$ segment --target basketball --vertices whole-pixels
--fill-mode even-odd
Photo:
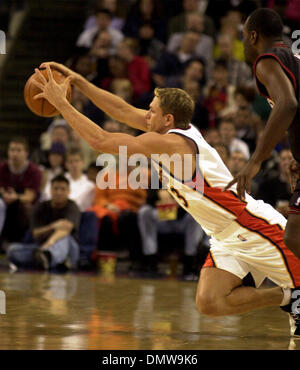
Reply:
[[[35,114],[39,116],[46,117],[53,117],[59,114],[59,111],[51,104],[47,100],[43,98],[34,100],[33,97],[42,92],[40,89],[32,83],[33,79],[37,78],[37,75],[34,73],[27,81],[24,88],[24,97],[26,104],[31,111]],[[66,77],[60,72],[56,70],[52,69],[53,79],[58,83],[62,83]],[[69,102],[71,100],[72,90],[70,85],[67,92],[67,98]],[[48,80],[47,69],[40,69],[40,70],[44,77]]]

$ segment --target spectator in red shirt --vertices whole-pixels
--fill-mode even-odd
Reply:
[[[129,38],[126,38],[122,41],[121,41],[118,47],[118,56],[127,63],[127,76],[131,83],[133,88],[133,95],[134,99],[139,98],[142,94],[151,91],[151,75],[149,67],[147,62],[142,57],[138,56],[138,47],[139,45],[137,40]]]
[[[29,149],[27,141],[21,137],[17,137],[10,140],[8,148],[8,160],[0,163],[0,188],[2,211],[0,209],[0,225],[3,224],[3,228],[1,234],[2,240],[9,241],[20,241],[23,237],[29,225],[29,215],[31,207],[37,199],[39,195],[41,184],[41,172],[38,166],[28,160]]]

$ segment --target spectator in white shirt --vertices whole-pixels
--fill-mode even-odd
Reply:
[[[242,140],[237,138],[235,125],[234,122],[229,119],[223,119],[219,124],[219,129],[221,140],[222,143],[228,146],[229,150],[231,154],[236,151],[239,151],[243,153],[247,161],[249,159],[250,155],[249,148],[247,144]]]
[[[123,38],[123,34],[118,30],[111,27],[112,16],[109,10],[105,9],[99,9],[96,14],[97,25],[91,28],[85,30],[80,34],[76,43],[76,46],[80,47],[84,47],[90,49],[96,36],[103,31],[107,31],[111,37],[111,48],[110,52],[115,53],[118,45]]]
[[[81,212],[85,211],[92,206],[94,200],[95,192],[95,184],[89,180],[83,172],[84,164],[84,159],[83,155],[80,150],[76,147],[75,147],[68,150],[66,157],[66,161],[65,165],[68,171],[64,176],[70,181],[70,193],[69,198],[75,202],[79,208]]]

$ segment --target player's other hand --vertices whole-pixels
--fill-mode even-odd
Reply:
[[[70,77],[70,80],[71,84],[76,84],[76,83],[81,76],[77,73],[73,71],[64,65],[53,61],[49,62],[45,62],[40,65],[39,69],[46,69],[48,65],[51,69],[54,69],[60,72],[66,77]]]
[[[289,180],[291,192],[293,193],[295,189],[296,185],[297,182],[300,177],[300,163],[293,159],[289,167],[286,172],[287,175]]]
[[[240,173],[230,182],[227,185],[223,190],[224,191],[228,190],[228,189],[236,183],[237,183],[237,194],[239,199],[241,200],[245,200],[245,194],[246,192],[250,194],[251,192],[251,181],[253,177],[257,174],[261,166],[261,163],[255,162],[254,162],[250,160],[248,163]]]

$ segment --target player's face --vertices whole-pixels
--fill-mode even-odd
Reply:
[[[151,103],[147,112],[146,117],[147,127],[148,131],[152,131],[159,132],[163,129],[164,119],[164,115],[159,105],[159,100],[156,96]]]
[[[243,28],[243,39],[244,53],[246,62],[253,64],[258,54],[255,48],[252,44],[250,38],[250,33],[248,32],[247,25],[247,21],[246,21]]]

